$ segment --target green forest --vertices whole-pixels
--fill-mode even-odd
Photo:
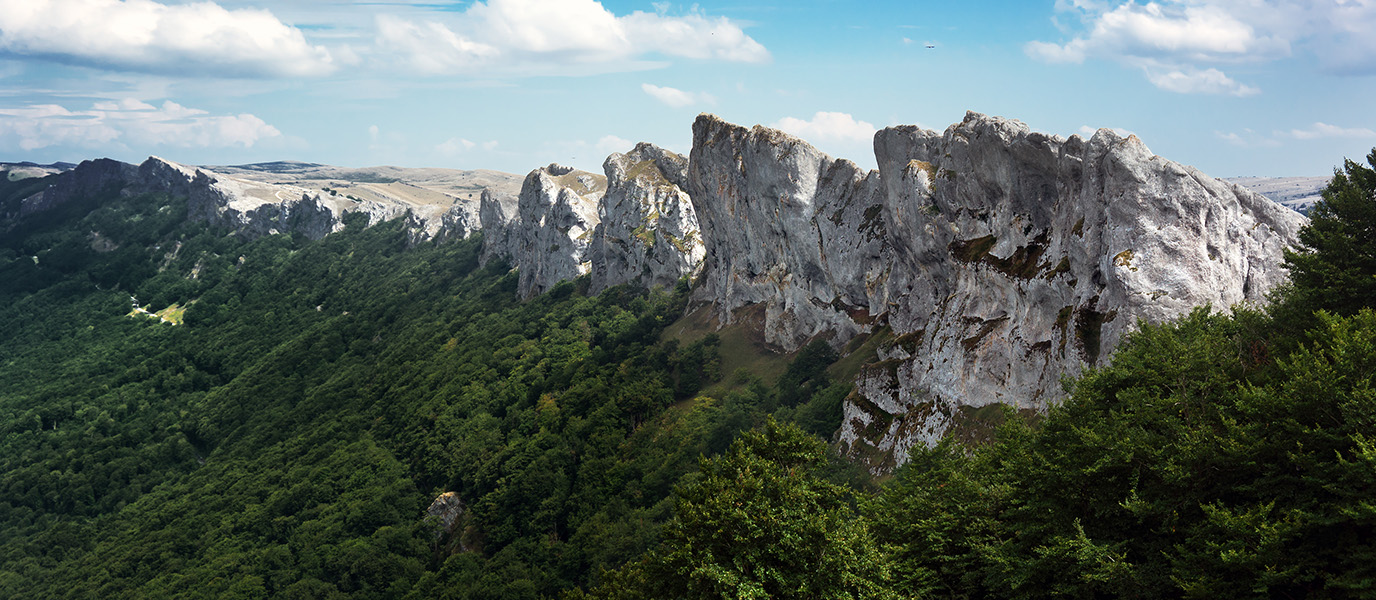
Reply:
[[[1352,160],[1337,171],[1287,261],[1292,277],[1266,307],[1202,307],[1172,324],[1141,324],[1106,365],[1067,383],[1068,399],[1031,423],[1009,411],[990,441],[921,448],[893,476],[877,479],[839,458],[829,444],[856,363],[819,340],[791,356],[743,359],[733,333],[693,326],[686,280],[672,290],[619,287],[590,297],[585,280],[564,283],[527,303],[516,302],[517,274],[499,261],[480,266],[481,236],[445,244],[412,243],[400,221],[368,227],[362,215],[320,241],[284,234],[249,240],[186,218],[185,198],[99,194],[0,227],[0,429],[0,598],[1363,598],[1376,596],[1376,171]],[[465,509],[449,525],[426,513],[432,501],[452,491]],[[45,180],[0,187],[0,215]]]

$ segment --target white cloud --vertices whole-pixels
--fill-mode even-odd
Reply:
[[[0,12],[0,53],[39,58],[74,64],[138,72],[171,73],[186,76],[311,76],[327,74],[336,68],[328,49],[308,44],[300,30],[285,24],[266,10],[250,9],[228,10],[215,3],[206,1],[187,4],[163,4],[150,0],[7,0]]]
[[[1274,131],[1269,135],[1259,133],[1249,128],[1238,132],[1215,131],[1215,136],[1233,145],[1244,148],[1274,148],[1283,146],[1286,141],[1293,140],[1348,139],[1365,139],[1376,138],[1376,130],[1360,127],[1347,128],[1316,121],[1310,127]]]
[[[871,141],[877,128],[868,122],[858,121],[850,114],[837,112],[817,112],[810,121],[787,116],[774,123],[773,127],[807,140],[847,142],[867,142]]]
[[[472,149],[478,145],[474,142],[461,138],[452,138],[436,146],[436,151],[445,156],[453,156]]]
[[[422,23],[391,16],[377,18],[378,38],[374,51],[384,60],[392,60],[424,74],[458,74],[516,72],[565,69],[579,65],[600,65],[611,68],[644,68],[632,63],[655,55],[708,60],[761,63],[770,61],[768,50],[744,33],[739,25],[723,17],[712,17],[696,12],[680,16],[667,16],[665,6],[653,13],[638,11],[619,17],[595,0],[489,0],[475,3],[461,14],[447,18],[435,13]]]
[[[627,152],[634,148],[635,143],[629,140],[613,135],[606,135],[601,138],[593,145],[594,149],[601,153],[609,155],[614,152]]]
[[[1097,133],[1098,128],[1094,128],[1087,125],[1083,125],[1078,129],[1078,133],[1085,138],[1090,138]],[[1133,131],[1121,128],[1108,128],[1120,137],[1127,137],[1136,134]]]
[[[166,100],[159,108],[135,99],[128,99],[118,102],[98,102],[87,110],[72,110],[55,104],[31,105],[20,108],[0,108],[0,145],[14,145],[26,151],[53,146],[74,146],[84,148],[103,148],[113,144],[123,146],[134,145],[188,148],[229,147],[251,147],[260,140],[282,136],[279,130],[251,114],[227,115],[211,115],[207,111],[189,108]]]
[[[1317,122],[1307,129],[1294,129],[1289,132],[1290,136],[1297,139],[1306,140],[1325,138],[1369,138],[1376,137],[1376,131],[1366,128],[1343,128],[1321,122]]]
[[[441,24],[432,22],[414,23],[392,16],[384,15],[377,18],[378,44],[396,53],[409,68],[421,74],[438,74],[475,69],[496,56],[498,52],[496,48],[458,35]]]
[[[1241,133],[1216,131],[1214,133],[1216,137],[1232,145],[1242,148],[1276,148],[1282,145],[1278,140],[1258,133],[1249,128],[1244,128]]]
[[[1181,57],[1204,60],[1235,59],[1288,53],[1288,43],[1274,37],[1259,35],[1255,28],[1239,20],[1222,7],[1199,2],[1189,2],[1184,5],[1174,2],[1149,2],[1143,6],[1130,2],[1092,17],[1092,28],[1088,34],[1061,45],[1034,41],[1027,46],[1028,54],[1052,62],[1081,62],[1088,56],[1120,56],[1146,58]],[[1072,7],[1079,10],[1096,11],[1092,8]]]
[[[1219,70],[1211,68],[1201,70],[1190,67],[1175,69],[1161,69],[1152,65],[1145,68],[1148,80],[1154,85],[1164,90],[1185,94],[1204,94],[1229,95],[1243,97],[1258,94],[1260,89],[1240,83],[1232,79]]]
[[[696,104],[715,104],[715,98],[709,94],[689,92],[670,87],[662,87],[647,83],[643,83],[641,87],[644,92],[670,107],[680,108]]]
[[[1265,2],[1257,0],[1160,0],[1144,2],[1116,0],[1057,0],[1056,11],[1077,16],[1082,25],[1080,33],[1063,42],[1031,41],[1023,47],[1028,56],[1049,63],[1080,63],[1088,59],[1110,59],[1142,70],[1150,82],[1167,91],[1247,96],[1261,92],[1256,87],[1235,80],[1221,70],[1228,65],[1269,62],[1292,56],[1298,48],[1332,72],[1376,73],[1376,24],[1376,3],[1371,0],[1291,0],[1284,2]]]

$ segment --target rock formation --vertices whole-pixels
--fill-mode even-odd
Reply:
[[[499,200],[484,194],[481,207],[482,228],[493,235],[484,238],[483,260],[499,257],[507,259],[519,272],[518,293],[523,300],[540,294],[562,281],[574,279],[592,271],[588,253],[594,229],[599,224],[598,203],[607,189],[605,177],[554,164],[531,171],[524,181],[514,214],[509,216]]]
[[[616,285],[632,283],[646,287],[660,286],[671,289],[681,277],[694,275],[703,260],[703,247],[697,219],[688,194],[683,190],[686,184],[688,161],[684,157],[643,142],[626,154],[613,154],[603,163],[608,187],[600,208],[600,221],[593,235],[588,257],[592,267],[590,291],[594,293]]]
[[[694,143],[689,166],[689,191],[703,234],[706,254],[701,285],[694,292],[695,300],[713,303],[719,322],[730,323],[736,309],[762,302],[766,307],[766,340],[790,352],[823,332],[833,333],[838,344],[863,331],[868,321],[870,288],[882,274],[882,248],[886,245],[880,208],[882,193],[878,173],[867,174],[850,161],[831,159],[803,141],[776,130],[758,126],[749,130],[704,114],[694,123]]]
[[[912,444],[935,442],[963,408],[999,403],[1039,410],[1060,397],[1060,378],[1101,362],[1140,318],[1159,323],[1204,303],[1220,307],[1263,299],[1264,292],[1285,277],[1278,263],[1282,248],[1293,242],[1304,218],[1253,193],[1152,155],[1140,140],[1101,129],[1092,139],[1053,137],[1031,132],[1022,123],[972,113],[942,133],[910,127],[887,128],[874,137],[879,172],[862,173],[853,164],[828,158],[797,139],[764,128],[744,129],[704,115],[695,123],[689,189],[704,234],[707,256],[697,299],[716,304],[719,318],[729,322],[732,309],[764,303],[766,339],[789,351],[817,335],[828,335],[838,345],[864,330],[887,337],[877,362],[866,367],[846,407],[839,443],[851,455],[882,471],[902,462]]]
[[[59,177],[46,189],[22,200],[18,214],[20,219],[36,213],[54,209],[72,200],[96,194],[108,189],[122,188],[124,183],[135,176],[136,168],[132,165],[109,159],[97,159],[84,161],[74,169]]]

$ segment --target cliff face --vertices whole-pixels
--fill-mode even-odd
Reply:
[[[483,260],[499,257],[505,258],[519,270],[518,294],[524,299],[543,293],[561,281],[570,280],[589,273],[592,267],[588,255],[594,230],[599,222],[599,203],[607,188],[605,177],[552,164],[532,171],[525,179],[513,214],[509,213],[497,197],[484,193],[481,206],[482,227],[489,236],[484,238]]]
[[[766,340],[786,350],[794,350],[816,335],[830,331],[842,342],[863,330],[869,316],[869,290],[881,270],[885,235],[878,210],[882,199],[878,173],[864,174],[853,162],[829,158],[801,140],[764,127],[747,129],[704,115],[694,124],[694,141],[689,170],[689,192],[702,229],[706,253],[702,281],[693,298],[713,304],[720,322],[731,323],[735,309],[762,302],[766,307]]]
[[[1266,290],[1283,280],[1280,251],[1294,240],[1304,218],[1255,194],[1155,156],[1136,137],[1122,138],[1104,129],[1089,140],[1033,134],[1020,122],[971,114],[942,133],[910,127],[887,128],[874,138],[879,172],[864,173],[847,161],[832,160],[799,140],[765,128],[744,129],[705,115],[696,122],[688,183],[708,251],[697,299],[714,304],[723,323],[741,306],[764,303],[766,339],[789,351],[816,335],[827,335],[837,346],[866,330],[885,337],[877,362],[866,367],[845,407],[845,420],[838,437],[846,452],[882,471],[901,463],[911,445],[938,441],[961,411],[998,402],[1037,411],[1061,397],[1060,378],[1101,362],[1140,318],[1159,323],[1204,303],[1221,308],[1243,301],[1260,302]]]
[[[122,187],[124,182],[135,176],[136,168],[132,165],[109,159],[96,159],[85,161],[59,178],[45,190],[26,198],[21,202],[18,217],[23,218],[36,213],[54,209],[76,198],[98,193],[108,189],[117,189]]]
[[[592,266],[591,291],[595,293],[616,285],[633,283],[647,287],[659,286],[671,289],[681,277],[695,275],[703,259],[702,236],[689,195],[684,191],[688,162],[684,157],[643,142],[626,154],[613,154],[603,163],[608,187],[600,208],[600,222],[594,232],[589,257]]]
[[[702,260],[703,248],[696,215],[684,187],[688,162],[683,157],[648,144],[641,144],[627,154],[613,154],[604,162],[605,177],[554,165],[534,170],[528,175],[513,209],[510,201],[485,192],[480,211],[484,234],[483,261],[499,257],[507,259],[519,272],[518,294],[525,299],[544,292],[559,282],[590,274],[590,288],[594,293],[619,284],[672,287],[682,276],[695,274]]]

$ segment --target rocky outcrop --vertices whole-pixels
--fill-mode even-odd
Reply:
[[[694,144],[690,159],[688,188],[703,234],[705,253],[702,282],[693,295],[697,301],[713,303],[720,323],[731,323],[735,310],[759,302],[766,306],[766,340],[784,350],[794,350],[818,334],[832,333],[839,344],[862,331],[868,322],[870,289],[882,274],[882,249],[887,245],[880,213],[883,198],[878,173],[866,173],[850,161],[832,159],[803,141],[776,130],[758,126],[748,130],[705,114],[694,123]]]
[[[485,238],[486,256],[504,256],[519,272],[518,294],[524,299],[543,293],[561,281],[571,280],[589,273],[592,269],[587,254],[594,228],[598,223],[598,203],[606,189],[605,177],[554,164],[531,171],[524,181],[514,217],[505,223],[505,231],[494,237],[491,246]]]
[[[881,472],[901,463],[915,444],[932,444],[973,410],[996,403],[1036,412],[1061,398],[1060,380],[1102,363],[1139,320],[1162,322],[1198,306],[1262,301],[1267,290],[1283,280],[1282,249],[1294,242],[1304,217],[1246,190],[1153,155],[1139,139],[1101,130],[1088,139],[1037,134],[1018,121],[973,114],[942,132],[895,126],[875,134],[876,171],[830,157],[797,138],[760,126],[747,129],[704,114],[693,124],[694,145],[688,159],[647,144],[606,159],[605,177],[551,164],[528,174],[518,196],[485,190],[477,204],[429,204],[426,208],[242,180],[153,158],[136,168],[111,161],[85,163],[24,204],[33,212],[59,205],[82,191],[117,185],[127,193],[159,191],[190,197],[191,215],[253,235],[292,230],[316,238],[342,227],[343,214],[363,211],[371,223],[404,216],[414,239],[458,239],[483,229],[482,262],[502,258],[519,271],[518,294],[525,299],[587,274],[592,292],[622,284],[671,286],[686,274],[695,276],[694,302],[711,306],[721,324],[762,313],[765,342],[790,352],[819,337],[839,347],[861,335],[879,337],[875,361],[863,367],[836,438],[845,452]]]
[[[425,518],[432,521],[434,525],[433,537],[437,540],[455,533],[462,524],[462,520],[467,512],[467,507],[456,492],[450,491],[439,495],[426,510]]]
[[[603,163],[608,187],[599,210],[601,220],[594,231],[588,257],[591,267],[590,292],[596,293],[613,286],[629,283],[645,287],[659,286],[671,289],[681,277],[695,275],[704,256],[702,237],[689,195],[685,191],[688,162],[684,157],[643,142],[626,154],[613,154]]]
[[[681,156],[644,142],[625,154],[613,154],[604,162],[605,177],[553,164],[530,172],[516,201],[485,192],[481,198],[480,217],[484,238],[481,256],[484,263],[498,257],[507,260],[519,273],[518,293],[524,299],[540,294],[559,282],[589,275],[590,292],[596,293],[616,285],[631,284],[643,287],[673,287],[681,277],[696,274],[702,262],[704,247],[693,205],[686,191],[688,161]]]
[[[1032,132],[1020,122],[972,113],[942,133],[907,126],[885,129],[874,137],[879,171],[865,173],[847,161],[829,158],[798,139],[764,128],[745,129],[704,114],[695,124],[688,185],[707,249],[701,281],[694,298],[713,305],[723,324],[745,305],[764,304],[766,340],[790,351],[820,334],[839,346],[861,332],[884,336],[877,362],[865,367],[845,408],[845,421],[837,437],[847,453],[881,471],[902,463],[911,445],[938,441],[964,409],[1000,403],[1038,411],[1061,397],[1060,379],[1102,361],[1139,319],[1158,323],[1205,303],[1218,307],[1263,299],[1264,292],[1283,279],[1280,251],[1294,240],[1304,218],[1257,195],[1151,154],[1142,141],[1103,129],[1090,139],[1054,137]]]

